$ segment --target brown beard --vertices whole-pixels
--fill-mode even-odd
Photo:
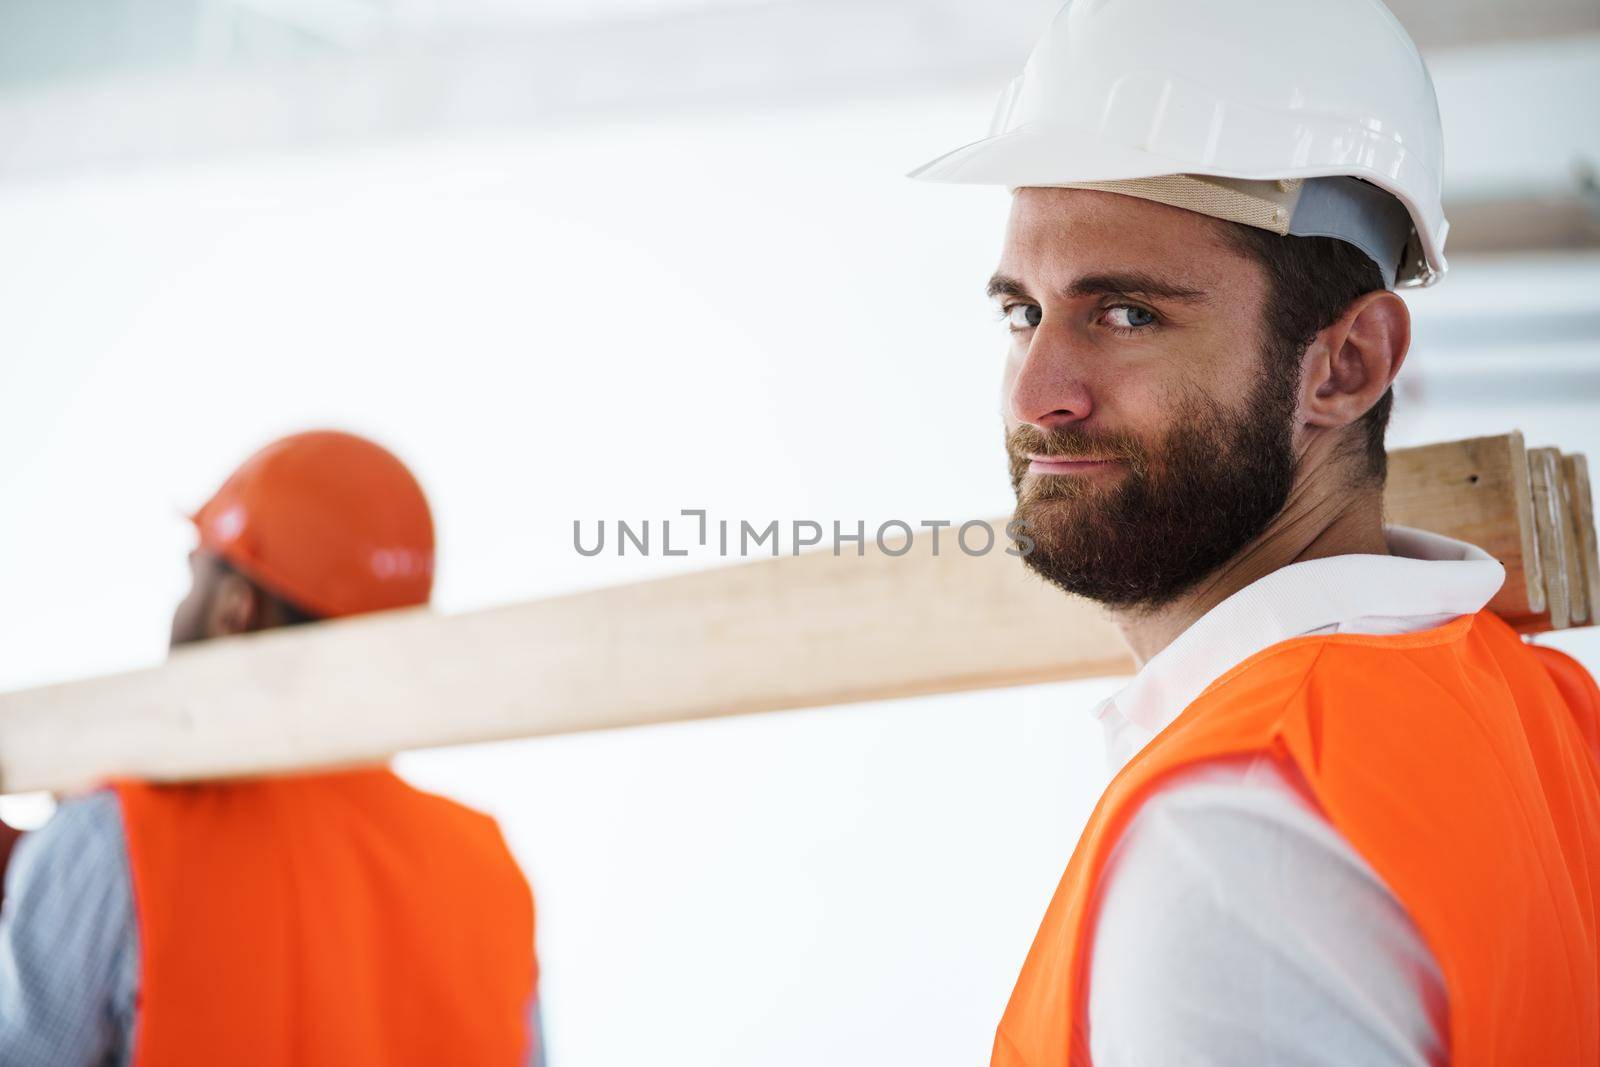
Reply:
[[[1176,406],[1170,428],[1155,450],[1128,434],[1095,434],[1071,427],[1048,431],[1022,425],[1007,436],[1010,473],[1018,503],[1015,513],[1035,547],[1023,558],[1030,569],[1065,591],[1114,607],[1150,610],[1171,602],[1229,561],[1264,530],[1286,502],[1296,473],[1291,436],[1296,384],[1270,372],[1263,375],[1242,414],[1231,414],[1203,393],[1189,392]],[[1125,466],[1118,482],[1106,488],[1074,475],[1028,475],[1029,454],[1120,459]]]

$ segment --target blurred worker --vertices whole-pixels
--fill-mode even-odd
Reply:
[[[1409,36],[1376,0],[1085,0],[1064,6],[1001,103],[990,136],[929,163],[914,176],[1013,189],[1009,225],[991,290],[1010,335],[1002,393],[1011,477],[1038,575],[1108,607],[1141,666],[1133,682],[1099,708],[1116,774],[1088,823],[1025,962],[992,1048],[994,1065],[1572,1065],[1600,1063],[1600,689],[1572,658],[1525,642],[1485,606],[1504,580],[1502,565],[1474,545],[1382,523],[1385,425],[1411,333],[1407,307],[1392,287],[1435,282],[1444,272],[1440,126],[1431,81]]]
[[[126,781],[64,804],[44,828],[23,838],[13,862],[0,930],[0,1065],[163,1067],[222,1064],[267,1067],[542,1063],[531,893],[491,818],[412,788],[385,768],[334,773],[165,786]],[[200,546],[190,555],[193,585],[172,621],[172,646],[315,620],[428,603],[435,541],[427,501],[407,469],[387,450],[349,433],[312,432],[281,439],[250,458],[194,516]]]

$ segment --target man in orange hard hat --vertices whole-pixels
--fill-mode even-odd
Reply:
[[[543,1064],[531,893],[492,819],[450,801],[413,790],[385,768],[334,773],[166,786],[127,781],[65,803],[45,828],[22,839],[7,879],[9,894],[0,923],[0,1063],[21,1065],[183,1067],[217,1064],[287,1067]],[[194,516],[200,545],[190,556],[194,584],[172,620],[172,647],[321,619],[426,604],[432,587],[433,523],[421,488],[397,458],[374,443],[346,433],[311,431],[279,440],[251,457]]]

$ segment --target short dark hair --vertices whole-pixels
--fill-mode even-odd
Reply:
[[[1386,288],[1378,265],[1356,246],[1337,238],[1284,236],[1256,227],[1226,222],[1233,245],[1262,268],[1269,282],[1262,322],[1266,352],[1275,372],[1291,375],[1297,388],[1300,357],[1319,331],[1333,323],[1358,296]],[[1384,437],[1394,401],[1391,386],[1350,432],[1341,451],[1357,461],[1362,484],[1383,487],[1387,471]]]

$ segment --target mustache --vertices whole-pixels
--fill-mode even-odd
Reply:
[[[1058,456],[1085,459],[1126,461],[1138,467],[1143,467],[1145,452],[1139,441],[1128,433],[1090,433],[1080,428],[1068,427],[1052,430],[1046,430],[1024,423],[1006,435],[1006,448],[1013,461],[1026,464],[1029,455]]]

